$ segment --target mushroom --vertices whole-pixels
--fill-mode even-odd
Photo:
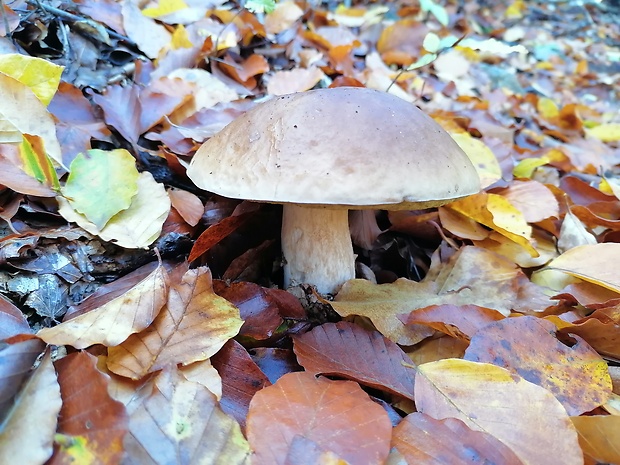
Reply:
[[[226,197],[283,204],[282,247],[284,258],[284,287],[304,283],[313,284],[321,294],[335,293],[344,282],[355,277],[354,256],[348,225],[348,209],[422,209],[437,206],[480,191],[479,176],[467,156],[443,129],[415,106],[391,94],[365,88],[341,87],[332,89],[322,89],[280,96],[252,108],[203,144],[192,158],[187,174],[198,187]]]

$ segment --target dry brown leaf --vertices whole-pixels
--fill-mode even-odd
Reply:
[[[132,412],[129,421],[129,431],[125,439],[126,458],[123,463],[140,465],[153,464],[194,463],[199,458],[201,463],[216,463],[230,465],[242,464],[249,465],[250,449],[237,423],[221,411],[214,395],[203,385],[185,380],[173,366],[167,368],[155,378],[151,386],[151,392]]]
[[[150,325],[166,302],[167,292],[167,273],[162,264],[158,266],[146,276],[139,275],[139,270],[105,287],[111,291],[106,297],[99,297],[103,292],[92,296],[79,306],[78,315],[54,327],[41,329],[37,335],[47,343],[58,345],[70,345],[79,349],[85,348],[98,343],[108,346],[115,346],[124,341],[129,335],[143,330]],[[136,283],[135,276],[142,278]]]
[[[223,298],[213,293],[211,274],[207,266],[189,270],[186,265],[176,270],[171,279],[167,303],[154,321],[146,330],[131,336],[121,344],[109,349],[107,363],[110,370],[114,373],[134,379],[140,379],[148,373],[159,370],[170,364],[181,364],[185,365],[211,357],[230,339],[236,335],[243,322],[239,317],[239,310]]]
[[[86,458],[95,462],[112,465],[120,463],[123,456],[123,438],[127,430],[127,414],[123,405],[108,395],[108,377],[96,369],[97,358],[85,352],[74,352],[55,363],[63,401],[56,438],[57,448],[49,464],[63,464]]]
[[[251,401],[247,422],[247,437],[255,453],[253,463],[257,465],[285,465],[287,456],[296,441],[307,441],[323,453],[332,452],[351,465],[362,465],[383,463],[389,452],[391,432],[391,425],[386,412],[363,392],[357,383],[350,381],[334,381],[303,372],[284,375],[277,383],[258,392]]]
[[[583,458],[575,429],[563,407],[550,392],[515,375],[500,367],[457,359],[448,359],[420,365],[416,374],[416,386],[415,399],[418,410],[436,419],[452,417],[462,420],[473,430],[486,432],[494,436],[512,449],[525,465],[583,465]]]
[[[413,399],[413,371],[403,364],[411,364],[410,360],[398,346],[375,331],[368,331],[355,324],[343,321],[336,323],[327,323],[317,327],[310,331],[294,338],[294,350],[300,364],[310,373],[344,377],[368,386],[404,397]]]
[[[429,335],[430,331],[405,326],[398,318],[398,314],[409,313],[413,310],[431,305],[451,304],[456,305],[474,304],[496,310],[504,315],[508,315],[511,310],[541,311],[554,303],[532,284],[514,264],[501,256],[477,247],[462,247],[446,264],[436,265],[430,269],[425,279],[418,283],[401,278],[390,284],[377,285],[364,280],[351,280],[344,284],[334,301],[328,303],[342,316],[359,315],[368,317],[382,334],[398,344],[413,345]],[[521,293],[532,292],[525,300]]]
[[[407,415],[394,429],[392,440],[392,446],[408,464],[433,465],[466,465],[473,464],[518,465],[522,464],[521,460],[506,446],[488,433],[470,430],[460,419],[448,418],[440,421],[422,413],[417,412]]]

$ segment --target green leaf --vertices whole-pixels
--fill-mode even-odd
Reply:
[[[71,164],[71,170],[65,186],[62,190],[62,194],[69,202],[72,208],[83,215],[101,230],[113,216],[129,207],[138,190],[138,172],[135,166],[135,159],[124,148],[111,151],[90,150],[85,154],[79,154]]]
[[[276,2],[275,0],[247,0],[244,6],[248,10],[253,13],[270,13],[275,10]]]
[[[437,53],[441,48],[441,41],[439,37],[433,32],[429,32],[424,38],[423,45],[424,49],[431,53]]]
[[[420,0],[420,5],[423,12],[428,12],[434,16],[441,25],[447,26],[449,19],[448,15],[444,7],[435,3],[433,0]]]
[[[437,57],[438,55],[434,53],[433,53],[422,56],[419,60],[418,60],[407,67],[406,71],[411,71],[420,68],[429,64],[434,61]]]

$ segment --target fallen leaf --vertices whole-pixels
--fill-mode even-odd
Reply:
[[[585,457],[595,463],[620,463],[620,417],[611,415],[607,416],[595,415],[597,416],[588,416],[570,417],[577,430],[579,437],[579,441],[584,453]]]
[[[79,306],[78,315],[52,328],[43,328],[36,335],[49,344],[62,345],[70,345],[78,349],[86,348],[94,344],[103,344],[107,346],[115,346],[124,341],[130,334],[142,331],[150,325],[166,302],[167,291],[167,272],[160,264],[146,276],[142,276],[140,269],[126,276],[107,286],[110,291],[105,297],[98,297],[102,293],[90,297]],[[140,276],[140,281],[136,282],[133,276]]]
[[[68,221],[75,222],[81,227],[92,234],[100,236],[104,240],[109,241],[126,248],[145,248],[152,244],[159,236],[170,209],[171,203],[163,185],[155,181],[152,175],[146,171],[139,174],[138,181],[138,192],[133,198],[129,207],[113,216],[101,230],[81,214],[77,213],[63,197],[57,197],[59,205],[59,213]]]
[[[140,379],[148,373],[160,370],[168,365],[187,364],[207,359],[217,352],[228,340],[236,335],[243,322],[239,317],[239,310],[227,301],[213,293],[211,274],[208,268],[204,267],[188,270],[186,266],[182,266],[172,274],[168,292],[167,302],[153,322],[146,330],[132,335],[119,345],[109,348],[107,361],[108,367],[114,373],[134,379]]]
[[[408,464],[439,465],[443,464],[460,465],[474,464],[517,465],[522,464],[521,460],[506,446],[490,434],[472,430],[460,420],[453,418],[447,418],[443,420],[437,420],[422,413],[416,412],[406,416],[394,429],[392,440],[392,446]]]
[[[284,375],[277,383],[256,393],[250,405],[247,421],[247,438],[255,454],[253,463],[257,465],[268,465],[285,464],[287,455],[296,440],[309,441],[322,452],[332,452],[351,465],[374,463],[382,463],[387,457],[390,445],[391,425],[386,412],[363,392],[357,383],[350,381],[332,381],[322,377],[317,379],[313,374],[301,372]]]
[[[43,464],[51,457],[53,450],[53,440],[56,429],[59,412],[62,404],[59,386],[49,352],[42,361],[23,384],[19,393],[14,401],[11,409],[3,419],[0,429],[0,457],[9,458],[12,462],[22,464]]]
[[[327,323],[316,327],[308,332],[293,338],[294,350],[299,363],[310,373],[344,377],[374,388],[413,400],[413,371],[404,364],[410,365],[411,361],[398,346],[375,331],[368,331],[355,324],[343,321],[336,323]]]
[[[123,456],[123,438],[127,430],[127,416],[124,405],[110,397],[108,393],[108,377],[96,369],[96,358],[85,352],[75,352],[55,362],[63,402],[55,441],[58,447],[49,463],[53,464],[98,462],[112,465],[120,463]]]
[[[580,245],[569,250],[550,262],[545,269],[557,270],[606,288],[616,292],[620,292],[620,276],[616,271],[615,267],[610,267],[608,263],[618,263],[620,260],[620,244],[616,243],[601,243],[597,244]]]
[[[569,415],[578,415],[592,410],[606,402],[610,395],[612,387],[606,363],[587,343],[578,336],[573,336],[578,342],[570,347],[558,340],[555,334],[556,328],[550,321],[529,316],[509,318],[487,325],[474,335],[464,356],[465,360],[490,363],[505,368],[531,382],[545,388],[554,394],[566,409]]]
[[[129,207],[133,198],[138,192],[138,180],[139,174],[135,165],[135,160],[127,150],[123,149],[111,150],[113,151],[90,150],[86,153],[78,155],[73,161],[70,167],[70,173],[62,190],[62,194],[66,198],[73,209],[84,216],[100,230],[104,228],[107,223],[113,216]]]
[[[525,380],[500,367],[457,359],[447,359],[418,366],[415,397],[416,405],[419,411],[439,420],[450,417],[459,419],[475,431],[483,431],[492,435],[509,447],[525,465],[547,464],[552,465],[583,465],[583,458],[576,432],[564,408],[549,391]]]
[[[123,464],[151,464],[192,463],[199,458],[202,463],[241,464],[249,464],[250,449],[237,423],[221,411],[214,395],[203,385],[185,380],[173,366],[167,368],[155,378],[151,386],[151,392],[132,412],[129,419],[129,431],[125,439],[125,448],[126,454]]]

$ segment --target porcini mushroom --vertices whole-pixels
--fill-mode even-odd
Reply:
[[[443,129],[415,106],[391,94],[364,88],[323,89],[280,96],[258,105],[231,123],[201,146],[192,159],[187,174],[198,187],[226,197],[283,204],[282,247],[284,258],[284,286],[311,283],[322,293],[335,293],[344,282],[354,277],[354,256],[346,215],[349,209],[421,209],[436,206],[480,191],[479,177],[467,156]]]

